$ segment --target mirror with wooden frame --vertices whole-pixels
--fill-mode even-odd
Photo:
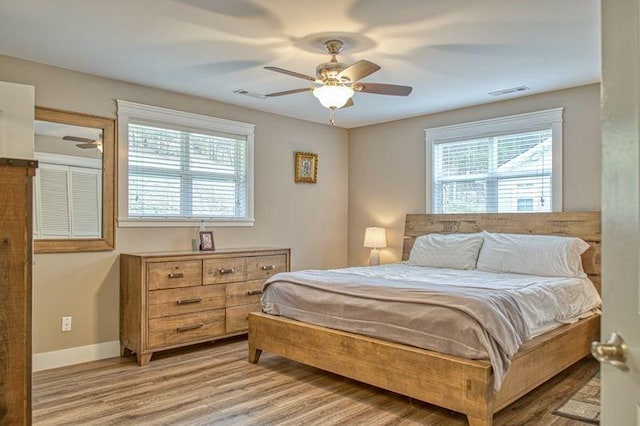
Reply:
[[[115,245],[115,227],[114,223],[115,205],[115,120],[101,117],[40,107],[35,108],[35,158],[40,162],[34,182],[34,253],[53,253],[99,251],[113,250]]]

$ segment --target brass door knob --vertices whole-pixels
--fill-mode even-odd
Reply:
[[[621,336],[615,333],[611,333],[607,341],[605,342],[592,342],[591,347],[591,354],[600,362],[609,364],[623,371],[628,371],[628,367],[626,364],[626,358],[627,346]]]

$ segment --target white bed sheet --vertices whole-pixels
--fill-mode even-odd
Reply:
[[[384,278],[405,281],[408,288],[420,288],[420,283],[425,282],[447,286],[469,286],[506,291],[514,297],[522,312],[529,339],[567,323],[573,322],[599,312],[602,301],[594,285],[585,275],[578,277],[552,277],[507,273],[497,273],[474,270],[462,270],[416,266],[402,262],[371,267],[356,267],[333,269],[333,272],[359,275],[366,277]]]

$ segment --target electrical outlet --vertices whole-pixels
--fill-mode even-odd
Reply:
[[[72,317],[70,316],[65,316],[67,317],[62,317],[62,321],[61,330],[62,332],[66,332],[71,331],[72,327]]]

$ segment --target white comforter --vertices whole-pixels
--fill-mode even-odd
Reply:
[[[522,312],[529,338],[533,337],[558,325],[574,322],[597,311],[601,304],[601,299],[593,284],[586,276],[572,278],[562,277],[546,277],[518,274],[496,273],[473,270],[460,270],[414,266],[404,262],[370,267],[353,267],[330,270],[333,272],[404,281],[407,288],[415,287],[419,290],[421,281],[446,286],[471,286],[496,290],[505,290],[515,298]]]

